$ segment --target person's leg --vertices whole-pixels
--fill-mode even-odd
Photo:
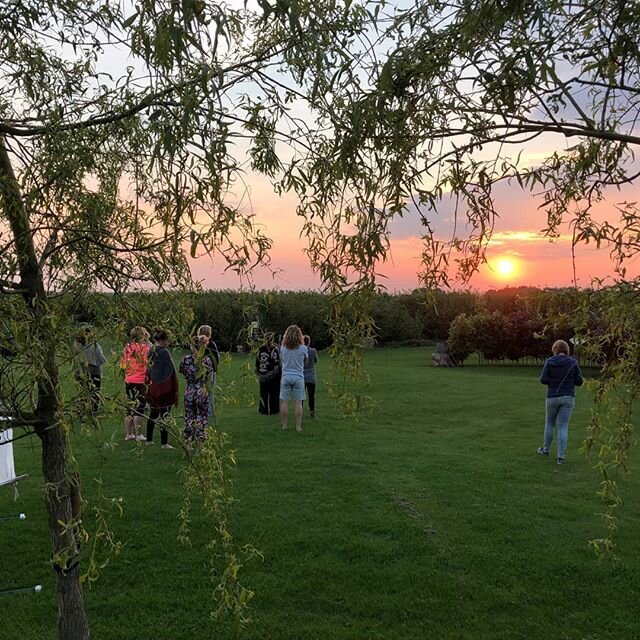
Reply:
[[[258,409],[259,413],[265,415],[269,413],[269,382],[264,382],[259,384],[259,405]]]
[[[292,380],[292,397],[295,402],[294,409],[295,407],[295,422],[297,431],[302,431],[303,406],[303,402],[305,398],[305,386],[304,379],[301,377]]]
[[[125,383],[125,389],[127,400],[127,407],[124,421],[125,435],[125,440],[130,440],[134,439],[134,408],[131,406],[135,399],[132,393],[132,388],[129,383]]]
[[[170,411],[169,408],[162,408],[159,419],[160,420],[161,446],[164,448],[173,448],[168,442],[168,433],[167,424]]]
[[[282,377],[280,385],[280,391],[279,395],[280,401],[280,406],[281,424],[283,429],[286,429],[288,425],[288,410],[289,408],[288,401],[295,399],[293,392],[294,391],[290,381],[287,377]]]
[[[301,432],[302,428],[303,408],[303,400],[295,400],[295,414],[296,430]]]
[[[183,439],[186,443],[190,443],[195,438],[195,430],[194,419],[195,417],[191,399],[189,398],[189,394],[185,394],[183,403],[184,417]]]
[[[142,440],[146,438],[142,434],[142,429],[145,418],[146,402],[146,390],[144,384],[137,384],[135,390],[136,407],[133,417],[133,438],[137,440]]]
[[[268,410],[269,414],[279,414],[279,405],[280,383],[280,379],[281,378],[277,377],[269,382],[268,395]]]
[[[91,405],[92,413],[95,415],[98,411],[100,403],[101,376],[97,375],[92,375],[90,382],[91,388],[90,392],[91,400]]]
[[[557,438],[557,458],[564,461],[568,438],[568,431],[570,418],[575,405],[575,399],[570,396],[564,396],[564,397],[558,399],[560,400],[557,417],[557,427],[558,431]]]
[[[307,382],[309,383],[305,383],[308,399],[310,414],[313,417],[315,417],[315,390],[316,386],[315,383]]]
[[[197,441],[204,442],[207,438],[207,432],[209,413],[208,414],[209,404],[209,395],[205,387],[199,394],[195,409],[196,410],[195,421],[194,436]]]
[[[146,438],[147,444],[153,443],[153,434],[154,432],[156,419],[160,416],[160,409],[156,408],[151,408],[147,422],[146,434]]]
[[[132,422],[132,439],[143,439],[142,433],[142,429],[144,422],[145,417],[143,413],[133,415]]]
[[[124,420],[125,436],[125,440],[133,440],[134,438],[133,432],[134,426],[134,417],[127,413]]]
[[[558,398],[546,398],[546,412],[543,448],[544,452],[549,452],[553,440],[557,415],[559,406]]]

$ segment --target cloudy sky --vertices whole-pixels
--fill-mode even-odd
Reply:
[[[545,212],[538,209],[540,199],[521,191],[516,185],[505,185],[496,190],[496,205],[500,215],[488,252],[488,261],[469,283],[469,287],[479,290],[508,286],[530,285],[543,286],[564,286],[573,284],[574,271],[570,231],[567,227],[559,239],[551,241],[542,234],[545,223]],[[304,250],[306,242],[300,235],[301,224],[295,213],[296,203],[294,196],[276,197],[265,180],[255,179],[249,184],[251,208],[265,233],[273,239],[271,270],[259,269],[253,274],[253,283],[260,289],[318,289],[321,285],[319,278],[311,271]],[[390,291],[408,291],[418,286],[417,274],[420,270],[421,225],[415,211],[408,210],[407,215],[394,221],[391,226],[391,260],[380,265],[381,283]],[[606,249],[596,250],[592,245],[575,248],[575,272],[579,286],[588,286],[594,278],[613,277],[613,264]],[[242,284],[236,274],[224,272],[225,265],[222,259],[205,257],[192,262],[193,275],[207,288],[237,288]],[[613,221],[615,216],[614,205],[625,200],[637,201],[639,194],[630,189],[626,192],[615,192],[596,212],[599,218]],[[451,237],[454,219],[444,211],[430,219],[436,233],[442,240]],[[629,264],[631,272],[639,272],[638,263]]]

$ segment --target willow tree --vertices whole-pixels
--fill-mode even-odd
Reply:
[[[599,407],[590,426],[587,447],[599,453],[597,464],[603,475],[602,494],[608,506],[607,523],[615,528],[611,515],[619,503],[612,473],[626,464],[631,437],[631,407],[639,389],[640,353],[637,347],[637,296],[640,280],[628,267],[640,248],[640,211],[635,200],[617,192],[625,186],[637,184],[640,104],[640,5],[622,0],[520,0],[506,3],[499,0],[416,0],[408,5],[375,4],[374,19],[356,57],[313,78],[317,106],[323,116],[316,147],[323,150],[297,176],[305,181],[300,209],[310,238],[310,257],[327,281],[343,286],[346,273],[352,273],[351,286],[365,291],[375,287],[378,264],[389,254],[389,222],[398,216],[416,216],[423,227],[423,281],[427,287],[446,287],[454,277],[466,282],[483,261],[499,211],[494,199],[495,186],[503,181],[536,195],[541,208],[540,232],[552,239],[569,230],[573,246],[590,243],[611,250],[612,266],[608,336],[589,333],[589,300],[573,309],[572,320],[594,358],[615,340],[620,346],[617,358],[607,360],[603,377],[593,383]],[[434,215],[454,209],[457,230],[449,237],[437,232]],[[524,152],[539,138],[550,149],[541,160],[526,162]],[[610,536],[594,542],[598,549],[611,548]]]
[[[23,0],[5,3],[0,9],[0,285],[2,313],[0,401],[22,435],[39,437],[54,569],[56,573],[60,639],[78,640],[90,637],[82,597],[80,555],[86,532],[82,531],[78,479],[69,469],[70,414],[68,394],[61,382],[61,370],[68,371],[73,328],[56,300],[69,296],[77,299],[96,289],[121,294],[141,285],[161,289],[188,289],[192,285],[186,256],[217,252],[240,273],[268,260],[269,239],[260,232],[243,200],[245,173],[253,170],[275,178],[312,146],[314,133],[300,107],[315,97],[296,89],[295,77],[342,54],[365,15],[361,8],[339,6],[333,2],[298,3],[293,11],[287,3],[263,3],[254,11],[201,0],[160,0],[125,3],[107,0]],[[276,144],[288,145],[289,152],[277,153]]]
[[[398,8],[381,1],[363,3],[332,0],[258,0],[255,10],[200,0],[143,0],[132,4],[106,0],[14,0],[0,7],[0,279],[3,354],[0,399],[19,425],[40,439],[54,568],[58,579],[59,637],[74,640],[89,637],[80,584],[78,481],[69,474],[67,403],[58,368],[69,354],[71,327],[54,300],[98,289],[121,293],[142,283],[159,288],[190,288],[187,253],[218,252],[240,272],[267,259],[270,240],[261,234],[242,198],[248,171],[265,174],[279,191],[294,190],[299,194],[302,231],[309,239],[309,258],[333,296],[332,326],[335,352],[346,371],[358,370],[358,347],[366,344],[373,329],[365,307],[379,285],[378,266],[389,255],[388,224],[397,215],[417,215],[424,226],[424,282],[432,287],[446,285],[454,255],[464,280],[481,262],[497,215],[491,188],[504,179],[541,192],[549,236],[570,223],[575,242],[610,243],[623,280],[625,260],[637,250],[638,211],[632,203],[618,205],[620,223],[602,224],[590,214],[594,203],[605,198],[606,190],[633,181],[639,92],[637,35],[640,19],[637,3],[608,0],[593,2],[464,0],[458,3],[426,0]],[[431,220],[451,192],[468,231],[446,241],[432,231]],[[541,135],[557,135],[559,150],[534,167],[518,161],[516,150]],[[627,404],[638,390],[635,373],[618,392]],[[621,375],[632,370],[636,351],[627,349]],[[626,438],[610,450],[626,452]]]

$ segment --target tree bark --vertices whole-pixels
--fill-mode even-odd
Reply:
[[[78,532],[80,513],[74,513],[73,502],[74,489],[71,485],[67,468],[67,443],[64,428],[57,422],[59,381],[55,350],[57,335],[48,315],[48,298],[31,231],[28,213],[25,208],[4,139],[0,136],[0,203],[11,228],[18,265],[21,289],[25,291],[23,297],[32,317],[31,330],[34,336],[44,347],[44,370],[38,381],[37,405],[35,416],[38,420],[36,431],[42,442],[42,467],[45,484],[45,497],[52,551],[52,565],[57,574],[58,616],[58,640],[86,640],[90,638],[80,581],[80,569],[78,564],[79,546]]]
[[[42,466],[45,483],[45,494],[52,551],[52,563],[57,576],[58,620],[58,640],[88,640],[89,633],[80,579],[80,568],[77,562],[79,543],[76,532],[79,525],[78,516],[74,514],[74,493],[66,467],[66,436],[61,427],[57,426],[42,433]],[[70,526],[64,527],[65,522]]]

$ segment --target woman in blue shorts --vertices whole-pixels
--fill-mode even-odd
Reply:
[[[291,325],[285,331],[280,349],[282,373],[280,388],[280,410],[282,429],[286,429],[288,425],[288,400],[294,400],[296,431],[302,431],[303,401],[305,397],[304,372],[304,367],[307,362],[308,354],[307,348],[303,343],[303,333],[297,325]]]

